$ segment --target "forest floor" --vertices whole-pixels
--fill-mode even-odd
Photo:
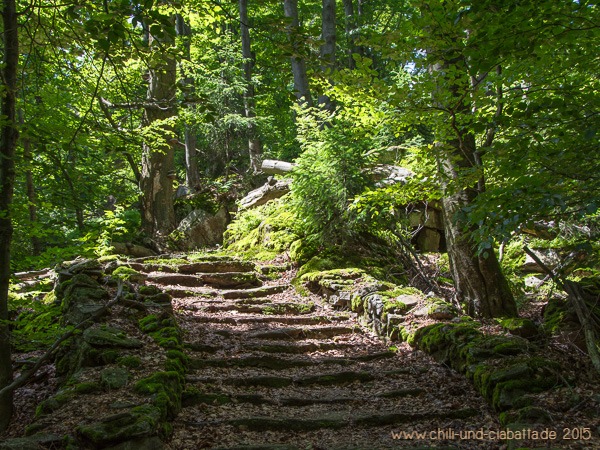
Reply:
[[[173,422],[173,432],[165,447],[172,450],[204,448],[219,449],[307,450],[416,448],[479,449],[515,449],[515,443],[489,434],[503,430],[497,415],[466,378],[404,343],[386,341],[361,325],[353,313],[335,310],[317,295],[300,296],[290,283],[296,273],[281,260],[270,263],[281,266],[281,273],[263,280],[259,288],[228,289],[183,286],[161,281],[165,273],[149,272],[147,284],[156,284],[172,295],[173,312],[181,328],[190,361],[182,410]],[[556,431],[557,439],[519,440],[519,445],[531,448],[600,449],[600,387],[582,353],[556,343],[548,347],[547,357],[561,362],[565,372],[566,387],[548,392],[546,406],[551,415],[549,424],[530,429]],[[16,419],[5,437],[22,436],[26,425],[32,421],[36,405],[55,391],[57,386],[53,365],[49,363],[32,383],[16,392]],[[589,428],[592,439],[580,439],[583,428]],[[540,314],[536,305],[527,310],[530,315]],[[578,439],[566,440],[565,429]],[[15,361],[33,356],[16,354]],[[491,324],[487,331],[494,333],[499,331]]]

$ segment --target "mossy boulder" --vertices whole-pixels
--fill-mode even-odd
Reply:
[[[112,276],[124,281],[128,281],[136,283],[140,283],[144,281],[148,277],[143,274],[132,268],[124,265],[118,267],[112,272]]]
[[[120,348],[131,349],[143,347],[143,342],[137,339],[126,336],[128,335],[122,330],[114,327],[104,326],[89,328],[83,332],[83,340],[94,347],[101,347]]]
[[[456,307],[450,303],[442,299],[435,297],[430,297],[426,299],[427,309],[427,314],[431,319],[438,320],[450,320],[458,316],[458,311]]]
[[[513,335],[519,336],[528,339],[534,338],[539,335],[539,331],[537,326],[532,320],[525,318],[506,318],[499,321],[499,322],[503,329]]]
[[[148,377],[138,381],[135,386],[135,391],[140,394],[152,395],[153,405],[159,408],[162,420],[172,419],[178,414],[181,409],[181,401],[183,389],[184,379],[182,374],[176,371],[167,371],[165,372],[157,372]]]
[[[66,324],[75,325],[96,314],[103,309],[106,302],[109,296],[107,291],[101,287],[97,281],[85,273],[75,274],[70,280],[63,282],[57,287],[56,292],[57,299],[62,300],[61,307],[63,314],[63,319]]]
[[[152,436],[157,434],[159,430],[161,422],[161,412],[159,408],[151,405],[143,405],[132,409],[126,412],[106,417],[100,421],[92,424],[79,426],[76,430],[78,438],[86,444],[94,448],[102,448],[112,445],[118,444],[125,441]]]
[[[289,252],[290,259],[294,262],[301,266],[305,264],[313,257],[317,254],[318,250],[317,245],[308,239],[304,238],[305,239],[299,239],[295,241],[290,245]]]

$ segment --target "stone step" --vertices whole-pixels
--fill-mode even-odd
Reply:
[[[187,376],[186,380],[191,383],[199,383],[204,385],[211,384],[216,385],[220,384],[241,387],[258,386],[274,388],[281,388],[293,385],[298,386],[305,386],[318,385],[322,386],[339,385],[356,382],[366,382],[373,381],[382,376],[386,372],[376,375],[366,371],[345,371],[341,372],[335,372],[305,376],[293,377],[266,375],[235,377],[205,377]]]
[[[190,359],[189,367],[193,369],[199,369],[209,367],[250,367],[263,368],[277,370],[283,370],[296,367],[305,367],[317,365],[341,365],[345,366],[354,364],[357,362],[366,362],[396,357],[396,353],[389,351],[388,351],[348,357],[331,357],[303,359],[288,359],[275,356],[247,356],[235,358]]]
[[[173,298],[181,299],[188,298],[192,298],[195,300],[205,299],[217,297],[219,295],[219,291],[213,288],[207,286],[197,287],[176,287],[170,286],[163,289],[166,293],[170,294]]]
[[[257,416],[218,420],[220,419],[193,421],[187,421],[186,425],[196,427],[213,427],[221,425],[228,425],[248,431],[261,432],[286,430],[296,432],[306,432],[327,429],[337,430],[350,427],[383,427],[391,425],[409,424],[413,425],[418,422],[427,422],[442,419],[450,420],[467,419],[478,415],[479,411],[472,408],[462,408],[444,411],[431,411],[420,413],[415,412],[411,413],[365,414],[357,414],[349,418],[347,413],[337,414],[333,413],[317,417],[306,418]]]
[[[246,403],[254,405],[270,405],[284,407],[303,407],[315,405],[325,405],[350,404],[357,401],[357,396],[337,396],[339,395],[321,396],[314,398],[305,396],[299,397],[290,396],[274,398],[273,397],[259,394],[236,394],[221,392],[212,392],[186,391],[183,396],[182,405],[186,407],[194,406],[202,404],[217,406],[231,404]],[[425,389],[415,388],[407,388],[405,389],[385,392],[374,395],[370,397],[377,402],[384,398],[392,399],[417,396],[423,393]]]
[[[262,297],[277,294],[283,292],[291,287],[288,283],[283,285],[266,286],[247,289],[237,289],[224,291],[220,293],[223,298],[228,299],[238,299],[247,298]]]
[[[324,327],[302,328],[290,327],[273,329],[261,331],[255,331],[247,333],[247,339],[267,339],[286,340],[309,339],[323,339],[341,335],[357,333],[362,333],[362,329],[359,327],[343,326],[322,326]]]
[[[222,304],[211,304],[204,306],[199,306],[198,311],[211,313],[233,311],[237,311],[241,313],[251,313],[269,315],[284,315],[289,314],[296,315],[309,314],[313,312],[315,308],[315,304],[298,303],[291,302],[287,303],[268,303],[260,305],[248,305],[236,303]]]
[[[239,314],[229,316],[204,314],[201,316],[191,317],[191,319],[198,323],[231,324],[231,325],[254,324],[263,324],[278,323],[286,325],[315,325],[331,323],[342,322],[350,320],[350,316],[282,316],[278,315],[258,316],[242,316]]]
[[[305,343],[306,342],[294,343],[283,342],[281,343],[274,342],[265,344],[261,343],[250,343],[243,346],[248,350],[252,350],[265,353],[288,354],[301,354],[319,352],[323,352],[333,350],[341,351],[355,348],[355,345],[350,343],[324,342],[319,342],[315,343],[311,342]]]
[[[154,272],[148,275],[148,281],[154,283],[162,285],[175,285],[191,287],[200,287],[208,285],[212,287],[229,289],[234,288],[243,289],[261,286],[262,282],[257,277],[255,272],[243,272],[207,273],[200,273],[192,275],[188,274],[159,274]]]
[[[203,261],[184,263],[179,262],[175,264],[131,263],[129,264],[132,268],[139,271],[148,273],[153,272],[176,273],[184,274],[215,273],[240,272],[250,272],[256,270],[256,265],[252,262],[233,260],[224,260],[220,261]]]
[[[243,346],[246,350],[264,353],[269,353],[293,355],[313,353],[316,352],[324,352],[334,350],[339,351],[354,350],[356,345],[349,343],[325,342],[307,342],[292,343],[286,342],[270,342],[268,343],[249,343]],[[198,343],[192,342],[184,345],[192,351],[213,354],[223,350],[222,346],[203,343]]]

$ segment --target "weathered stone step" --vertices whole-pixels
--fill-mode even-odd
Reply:
[[[282,314],[280,315],[291,314],[300,315],[305,314],[309,314],[313,312],[315,308],[315,304],[288,302],[290,303],[268,303],[260,305],[248,305],[236,303],[231,304],[211,304],[204,306],[199,306],[198,311],[214,313],[218,312],[237,311],[241,313],[251,313],[269,315],[273,315]]]
[[[319,385],[323,386],[334,385],[338,385],[355,382],[369,382],[378,378],[369,372],[365,371],[344,371],[308,376],[292,377],[264,375],[258,376],[230,377],[201,377],[187,376],[186,379],[189,382],[205,384],[221,384],[239,387],[258,386],[276,388],[280,388],[293,385],[302,386]]]
[[[222,288],[249,288],[261,286],[262,282],[257,277],[255,272],[226,272],[224,273],[201,273],[192,275],[186,274],[161,274],[153,273],[148,276],[148,281],[162,285],[175,285],[191,287],[199,287],[208,285],[213,287]]]
[[[289,445],[281,444],[283,445],[276,444],[270,445],[270,444],[258,445],[242,445],[230,447],[217,447],[212,450],[304,450],[306,447],[301,448],[293,445]]]
[[[332,357],[304,359],[289,359],[273,356],[249,356],[234,358],[194,359],[190,359],[189,368],[198,369],[209,367],[253,367],[277,370],[283,370],[296,367],[305,367],[324,364],[329,365],[351,365],[357,362],[366,362],[389,358],[393,358],[396,354],[390,351],[347,357]]]
[[[233,403],[246,403],[254,405],[269,405],[285,407],[303,407],[315,405],[331,405],[352,403],[357,401],[357,396],[321,396],[317,398],[313,398],[305,396],[299,397],[292,396],[288,397],[275,398],[259,394],[234,394],[222,392],[212,392],[186,391],[183,396],[182,405],[185,407],[195,406],[201,404],[206,404],[214,406],[225,405]],[[417,396],[424,392],[424,389],[416,388],[406,388],[376,394],[371,396],[372,399],[394,399],[408,397]]]
[[[261,324],[278,323],[286,325],[316,325],[340,322],[351,320],[349,316],[282,316],[278,315],[256,316],[244,316],[236,315],[228,316],[203,314],[205,315],[190,318],[198,323],[231,324],[231,325],[254,324]]]
[[[193,298],[196,300],[204,298],[213,298],[218,296],[219,292],[215,289],[208,286],[196,287],[165,287],[163,290],[174,298],[182,299],[183,298]]]
[[[242,289],[229,290],[221,292],[221,295],[226,299],[237,299],[258,297],[262,297],[277,294],[283,292],[288,289],[291,285],[286,284],[283,285],[266,286],[248,289]]]
[[[206,273],[239,272],[248,272],[255,271],[257,268],[255,264],[251,262],[235,260],[199,261],[186,263],[179,259],[174,259],[172,265],[167,262],[163,263],[154,263],[150,259],[149,262],[131,262],[126,265],[138,271],[147,273],[154,272],[189,274]]]
[[[341,350],[353,349],[356,345],[349,343],[325,342],[312,343],[312,342],[307,343],[303,342],[297,343],[274,343],[265,344],[261,343],[250,343],[244,346],[247,349],[266,353],[289,354],[298,354],[328,351],[333,350],[343,351]]]
[[[340,335],[356,333],[362,333],[362,329],[358,327],[342,326],[322,326],[324,327],[304,328],[299,328],[291,327],[274,329],[262,331],[256,331],[247,333],[248,338],[257,339],[270,339],[285,340],[290,339],[294,340],[299,339],[320,339],[329,338]]]
[[[349,418],[347,413],[337,414],[330,414],[306,419],[293,417],[276,418],[265,416],[191,422],[185,423],[190,426],[204,427],[208,426],[229,425],[251,431],[259,432],[284,430],[298,432],[316,431],[323,429],[332,429],[336,430],[348,427],[379,427],[402,424],[411,424],[441,419],[466,419],[478,415],[479,411],[472,408],[463,408],[445,411],[432,411],[421,413],[399,413],[377,414],[357,415]]]

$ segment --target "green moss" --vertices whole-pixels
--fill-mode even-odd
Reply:
[[[165,372],[158,372],[137,382],[134,389],[138,394],[153,395],[153,404],[160,409],[162,420],[173,419],[181,409],[181,398],[183,390],[184,379],[182,374],[176,371],[169,371]]]
[[[318,252],[318,248],[314,241],[304,238],[306,239],[299,239],[291,243],[289,250],[289,255],[291,260],[295,262],[299,265],[304,265]]]
[[[141,367],[142,365],[142,361],[140,357],[136,356],[122,356],[116,359],[116,363],[124,367],[135,369]]]
[[[118,267],[112,272],[112,276],[118,278],[122,280],[127,281],[137,282],[144,279],[144,275],[136,270],[124,265]]]
[[[320,282],[324,280],[329,280],[338,282],[342,282],[346,280],[354,280],[365,276],[366,274],[363,270],[355,268],[346,268],[342,269],[337,269],[317,271],[306,272],[302,275],[298,275],[303,282]]]
[[[152,314],[143,318],[139,320],[139,326],[142,331],[146,333],[156,331],[161,328],[160,320],[156,315]]]
[[[87,394],[96,393],[102,391],[102,388],[100,384],[96,382],[84,382],[76,384],[71,389],[77,394]]]
[[[35,413],[35,417],[38,418],[44,415],[49,414],[59,409],[67,403],[72,399],[74,395],[74,391],[71,389],[63,391],[60,391],[55,395],[41,402],[37,407]]]
[[[520,336],[526,338],[535,337],[538,333],[538,329],[534,322],[529,319],[523,318],[507,318],[505,319],[501,319],[499,322],[503,329],[514,335]]]
[[[138,287],[138,294],[150,296],[162,293],[161,289],[155,286],[149,285],[143,285]]]

